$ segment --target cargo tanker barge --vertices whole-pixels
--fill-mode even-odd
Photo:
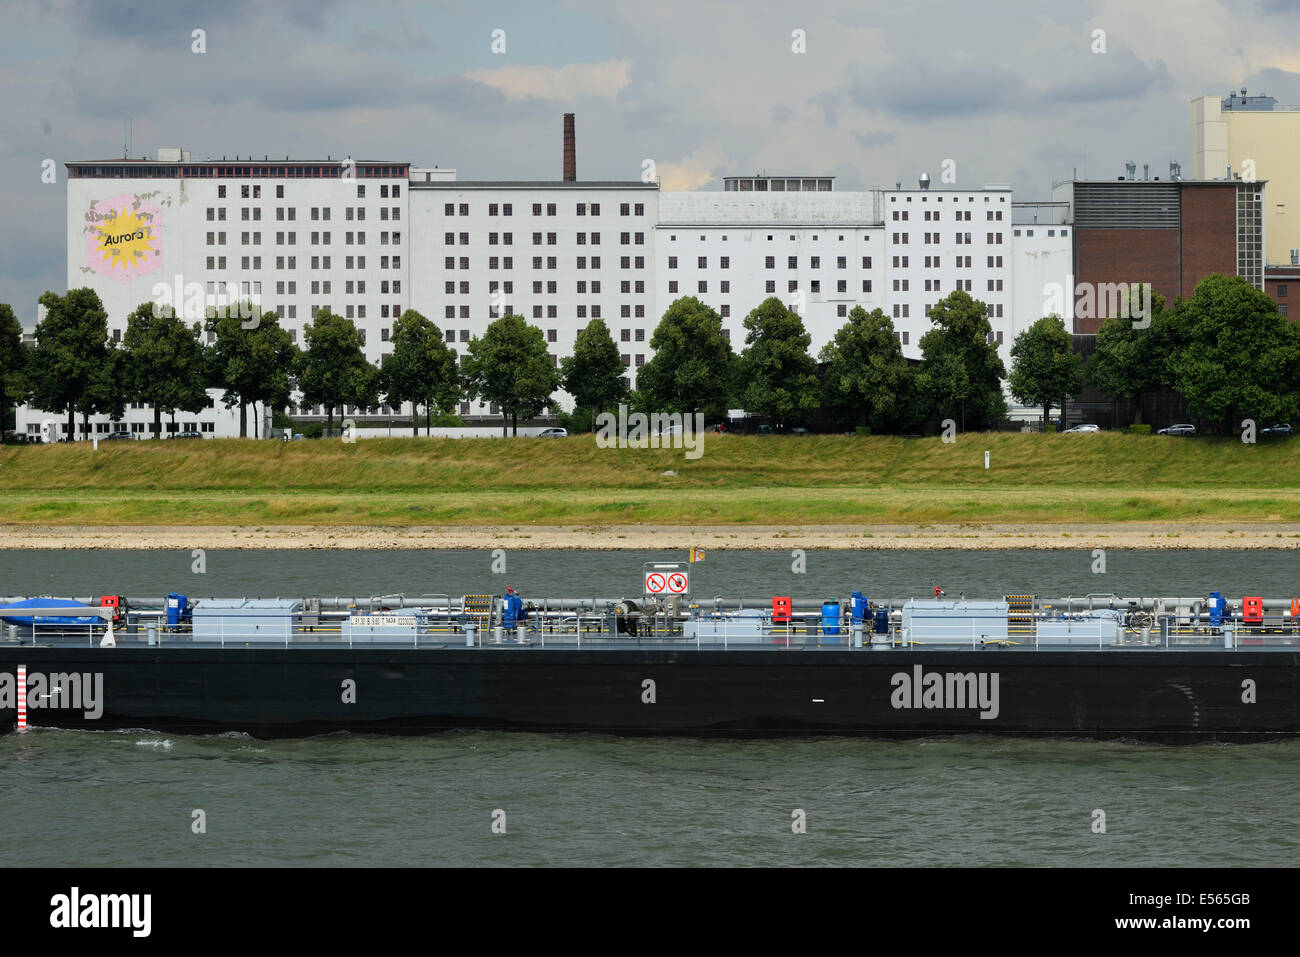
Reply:
[[[628,734],[817,735],[917,736],[968,733],[1148,739],[1162,741],[1255,740],[1300,734],[1300,599],[1224,596],[1127,598],[1104,594],[1050,599],[1023,594],[971,601],[962,596],[872,600],[860,592],[838,599],[704,599],[690,594],[687,570],[659,563],[644,568],[645,591],[633,598],[526,599],[509,588],[504,594],[197,600],[175,593],[162,598],[0,599],[0,726],[14,728],[148,729],[177,733],[243,732],[262,738],[336,732],[426,733],[456,729],[511,729]]]

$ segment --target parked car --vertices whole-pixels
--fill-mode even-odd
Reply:
[[[172,435],[171,438],[176,439],[202,439],[203,435],[199,432],[195,431],[184,431]]]
[[[539,433],[537,437],[544,438],[563,438],[568,437],[567,429],[555,427],[546,429]]]
[[[1196,431],[1195,426],[1187,423],[1175,424],[1168,427],[1157,432],[1158,435],[1181,436],[1196,436]]]
[[[1100,427],[1095,424],[1081,424],[1065,430],[1063,434],[1078,433],[1096,433],[1101,431]]]
[[[1260,430],[1258,434],[1262,437],[1271,436],[1291,436],[1293,433],[1292,425],[1285,423],[1273,425]]]
[[[755,428],[755,433],[759,435],[770,435],[773,431],[772,426],[767,424],[760,424]]]
[[[795,427],[790,430],[790,434],[795,435],[809,435],[809,430],[804,427]]]
[[[120,430],[109,433],[102,437],[101,441],[128,440],[134,440],[134,435],[130,431],[124,430]]]

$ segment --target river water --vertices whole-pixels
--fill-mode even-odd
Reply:
[[[24,839],[0,843],[0,866],[233,865],[934,865],[1291,866],[1300,847],[1300,742],[1185,746],[973,737],[887,742],[832,738],[780,741],[624,739],[595,735],[459,733],[417,738],[345,735],[269,743],[245,737],[37,730],[0,736],[0,787],[8,832]],[[509,552],[498,575],[490,552],[208,551],[198,575],[190,552],[0,551],[0,595],[263,595],[463,594],[515,585],[526,597],[636,594],[643,561],[681,559],[680,553]],[[1102,572],[1092,551],[806,553],[802,575],[790,570],[799,557],[779,552],[714,552],[692,570],[695,595],[831,597],[860,587],[871,596],[925,595],[936,585],[974,598],[1014,593],[1151,595],[1256,594],[1285,598],[1300,592],[1296,552],[1111,552]]]

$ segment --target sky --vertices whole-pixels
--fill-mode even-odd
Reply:
[[[946,160],[960,184],[1011,183],[1018,201],[1049,199],[1054,180],[1122,176],[1127,159],[1164,177],[1172,160],[1191,170],[1191,98],[1242,88],[1300,105],[1300,0],[895,0],[891,3],[745,0],[592,0],[452,3],[391,0],[0,0],[0,295],[30,327],[41,292],[66,289],[65,161],[122,157],[129,118],[133,156],[153,156],[159,147],[180,146],[196,160],[220,156],[372,159],[455,168],[459,179],[559,179],[563,112],[576,112],[578,179],[640,179],[645,160],[652,160],[664,189],[720,189],[722,176],[761,172],[835,176],[837,190],[914,182],[923,170],[937,183]],[[42,164],[53,159],[58,181],[42,183]]]

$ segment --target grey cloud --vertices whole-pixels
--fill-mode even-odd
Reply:
[[[869,132],[854,132],[853,136],[860,146],[867,149],[888,145],[896,142],[897,136],[891,131],[871,131]]]
[[[1170,75],[1163,61],[1156,60],[1149,64],[1143,62],[1129,49],[1112,49],[1103,54],[1082,53],[1069,59],[1068,64],[1059,64],[1055,73],[1057,78],[1043,90],[1038,99],[1049,105],[1059,103],[1074,104],[1136,97],[1151,91],[1167,88],[1171,85]]]

